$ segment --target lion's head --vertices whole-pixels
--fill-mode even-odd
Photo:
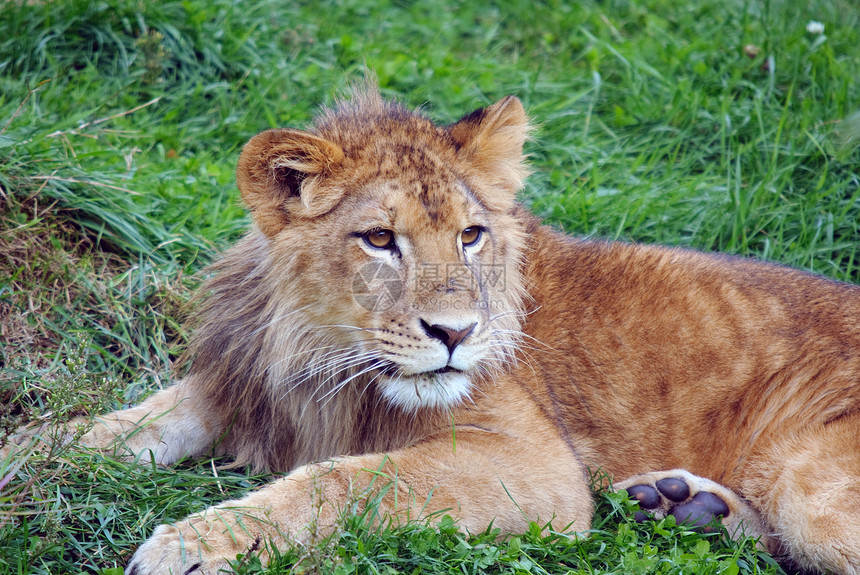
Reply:
[[[203,369],[211,387],[248,389],[247,381],[256,378],[267,383],[245,393],[267,393],[276,401],[304,401],[303,412],[333,400],[360,403],[362,396],[373,396],[405,413],[452,406],[465,399],[478,378],[498,372],[512,357],[519,337],[523,289],[520,274],[524,235],[514,198],[526,174],[522,150],[529,128],[521,102],[511,96],[465,117],[453,125],[440,126],[369,91],[324,112],[309,131],[282,129],[266,131],[252,138],[242,151],[237,170],[238,186],[258,228],[227,255],[209,289],[212,293],[192,352],[197,355],[191,370]]]

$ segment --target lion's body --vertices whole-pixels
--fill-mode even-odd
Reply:
[[[150,449],[161,463],[214,449],[261,467],[293,473],[242,501],[241,508],[264,508],[265,520],[244,517],[246,535],[232,541],[219,526],[231,505],[158,531],[137,553],[130,572],[153,573],[182,568],[180,537],[206,539],[198,555],[201,570],[211,569],[261,536],[307,541],[307,525],[330,525],[337,510],[370,482],[369,468],[389,472],[410,490],[383,504],[399,516],[450,508],[466,528],[482,530],[490,521],[506,530],[525,529],[528,520],[554,521],[556,528],[588,529],[591,507],[585,469],[601,467],[617,480],[679,467],[705,479],[688,478],[691,489],[718,494],[736,517],[799,564],[857,574],[860,565],[860,443],[855,432],[860,424],[860,288],[758,261],[677,249],[574,239],[542,226],[513,200],[525,174],[521,149],[529,128],[519,101],[510,98],[444,128],[369,94],[326,114],[310,133],[288,130],[264,132],[249,143],[240,160],[237,180],[258,226],[214,267],[215,277],[206,284],[187,377],[134,409],[109,415],[83,440],[105,446],[116,433],[150,422],[125,442],[135,453]],[[378,291],[388,284],[366,270],[400,279],[400,290],[391,300],[365,299],[364,284]],[[303,465],[344,455],[329,467]]]
[[[853,414],[860,408],[860,288],[782,267],[744,259],[660,247],[572,240],[542,229],[537,236],[545,240],[530,260],[527,277],[538,310],[525,321],[524,331],[552,351],[531,350],[531,366],[539,371],[536,378],[523,361],[513,379],[534,382],[534,395],[569,435],[589,465],[600,465],[619,479],[649,470],[682,467],[740,491],[745,468],[751,457],[782,437]]]

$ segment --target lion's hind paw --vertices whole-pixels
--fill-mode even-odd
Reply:
[[[715,519],[722,524],[732,537],[745,536],[760,537],[760,546],[766,549],[770,546],[771,538],[767,535],[760,515],[745,501],[731,490],[711,480],[694,475],[685,470],[672,470],[648,473],[632,477],[614,485],[616,490],[625,489],[632,499],[638,500],[641,511],[636,512],[635,519],[640,522],[652,518],[661,519],[669,515],[674,516],[678,524],[684,524],[698,530],[709,531]]]
[[[647,483],[637,484],[626,488],[630,497],[639,501],[640,508],[663,516],[668,514],[674,516],[679,524],[683,523],[695,527],[706,527],[716,519],[728,518],[731,514],[731,510],[725,500],[717,494],[711,491],[697,491],[694,495],[688,482],[680,477],[665,477],[654,481],[653,485]],[[643,521],[648,517],[642,510],[636,513],[636,521]]]

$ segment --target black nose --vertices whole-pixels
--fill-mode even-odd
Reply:
[[[431,325],[422,319],[420,322],[422,327],[427,335],[432,338],[440,341],[449,349],[449,354],[453,353],[454,349],[473,331],[477,324],[474,323],[463,329],[459,330],[439,324],[435,324]]]

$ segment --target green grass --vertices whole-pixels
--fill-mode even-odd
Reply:
[[[11,2],[0,8],[0,440],[20,423],[49,415],[60,420],[130,403],[170,381],[169,363],[184,346],[183,309],[201,267],[241,234],[248,221],[238,201],[232,174],[240,146],[265,127],[306,124],[319,104],[329,102],[369,66],[385,92],[446,122],[512,92],[522,99],[539,128],[528,148],[535,171],[522,197],[539,215],[573,233],[680,245],[759,256],[860,284],[857,248],[860,217],[860,13],[851,1],[723,0],[504,3],[381,1],[310,2],[199,0],[152,2]],[[130,464],[72,448],[59,449],[0,464],[0,574],[95,572],[118,574],[134,547],[157,525],[249,489],[265,479],[217,470],[209,460],[166,469]],[[490,533],[467,538],[451,526],[389,530],[361,527],[358,517],[341,540],[303,557],[287,554],[271,571],[286,572],[294,560],[326,572],[535,573],[767,572],[776,569],[747,543],[739,545],[665,525],[632,523],[625,502],[603,495],[594,533],[589,540],[571,542],[533,532],[498,542]],[[823,36],[805,31],[811,19],[825,23]],[[239,570],[257,571],[252,560]]]
[[[346,575],[354,573],[422,573],[426,574],[473,573],[505,573],[576,574],[617,573],[729,574],[778,571],[771,559],[756,551],[752,541],[734,542],[720,535],[695,533],[676,525],[673,518],[639,524],[631,519],[636,506],[621,494],[609,493],[600,495],[591,532],[585,537],[573,538],[549,531],[534,523],[527,533],[506,537],[491,526],[484,533],[467,535],[458,530],[456,524],[447,516],[439,517],[434,529],[417,523],[398,528],[370,526],[368,520],[372,513],[355,514],[346,521],[346,533],[308,553],[292,552],[280,555],[270,567],[275,573],[287,573],[291,569]],[[236,562],[237,572],[243,575],[261,572],[259,564],[245,557]]]

